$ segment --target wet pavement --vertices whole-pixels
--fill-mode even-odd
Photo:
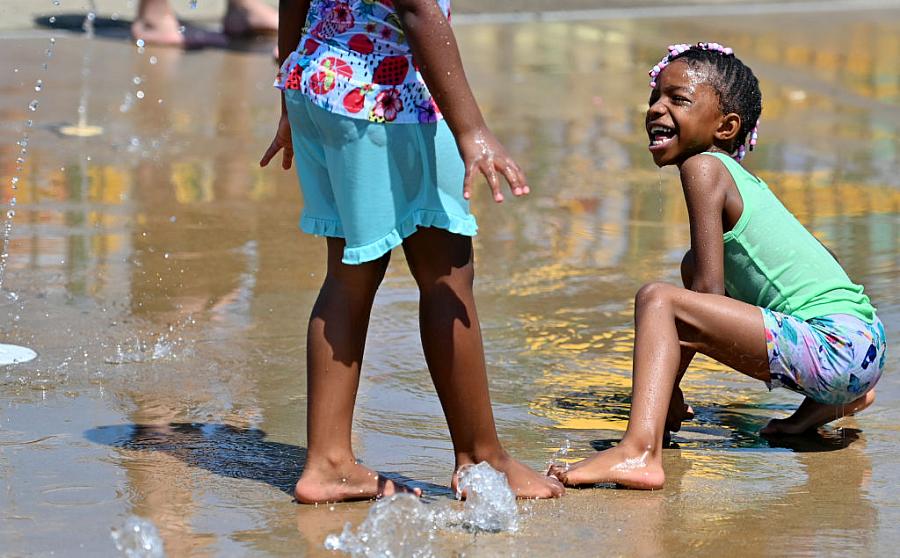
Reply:
[[[498,426],[509,451],[541,469],[569,442],[568,459],[582,458],[622,437],[628,413],[633,295],[647,280],[677,281],[677,265],[689,241],[686,212],[675,172],[655,169],[645,147],[646,72],[672,42],[717,41],[731,46],[759,74],[765,100],[759,147],[746,161],[867,288],[889,333],[889,359],[873,408],[812,438],[778,445],[754,434],[770,417],[788,414],[800,397],[767,389],[708,360],[698,360],[683,385],[697,415],[665,453],[667,487],[653,494],[605,489],[571,490],[562,501],[520,504],[522,516],[517,533],[481,534],[441,531],[433,544],[440,556],[553,555],[890,555],[899,543],[900,500],[893,480],[900,474],[900,381],[897,377],[900,247],[900,10],[839,13],[478,23],[475,19],[456,28],[470,80],[489,122],[530,175],[532,197],[495,207],[483,188],[473,204],[482,226],[476,243],[477,289]],[[0,369],[0,555],[114,555],[111,531],[135,514],[156,524],[168,556],[313,555],[324,553],[325,536],[364,519],[370,503],[298,507],[288,495],[305,457],[305,326],[324,271],[324,243],[295,228],[302,203],[294,175],[255,166],[271,138],[278,109],[267,42],[185,53],[168,49],[138,48],[113,34],[90,40],[80,35],[43,29],[0,37],[0,180],[4,210],[15,209],[0,300],[0,341],[34,348],[38,359]],[[448,434],[418,343],[416,287],[398,253],[375,303],[355,423],[355,447],[367,465],[407,477],[424,489],[428,506],[446,505],[452,454]],[[66,126],[101,128],[93,138],[65,135]]]

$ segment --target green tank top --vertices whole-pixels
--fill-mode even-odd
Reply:
[[[726,291],[730,297],[805,320],[831,314],[850,314],[870,323],[874,321],[875,311],[861,285],[854,284],[840,265],[826,249],[782,204],[763,181],[750,173],[731,157],[722,153],[706,152],[720,159],[733,177],[743,201],[743,212],[732,230],[724,233],[724,278]]]

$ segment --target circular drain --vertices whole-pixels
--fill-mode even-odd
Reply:
[[[37,354],[35,351],[26,347],[8,344],[0,344],[0,365],[6,365],[27,362],[36,358]]]

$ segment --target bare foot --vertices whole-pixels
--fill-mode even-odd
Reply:
[[[591,457],[576,463],[567,468],[557,465],[551,466],[549,473],[560,479],[566,486],[577,487],[589,486],[600,483],[616,483],[628,488],[651,490],[663,488],[665,477],[659,454],[654,455],[649,449],[639,452],[620,445],[598,453]]]
[[[258,34],[265,34],[278,33],[278,12],[268,5],[256,0],[229,1],[227,11],[223,19],[223,31],[226,35],[237,37]]]
[[[560,481],[553,477],[540,474],[503,452],[499,457],[485,460],[495,469],[506,474],[509,485],[516,497],[520,499],[534,499],[557,498],[563,495],[565,490]],[[451,481],[451,488],[456,494],[458,486],[458,470],[465,465],[476,464],[476,460],[466,460],[458,459],[456,468]]]
[[[872,389],[864,395],[848,404],[842,405],[829,405],[817,403],[807,397],[793,415],[784,419],[773,419],[759,432],[763,435],[795,435],[813,431],[826,424],[837,419],[854,414],[868,407],[874,402],[876,390]]]
[[[226,38],[221,34],[192,27],[185,29],[173,14],[152,18],[138,18],[132,23],[131,30],[132,38],[143,41],[147,45],[173,47],[187,49],[224,46],[227,42]]]
[[[421,489],[409,487],[391,480],[357,463],[353,463],[346,466],[317,468],[307,465],[295,487],[294,496],[299,503],[312,504],[375,499],[401,492],[411,493],[421,497]]]

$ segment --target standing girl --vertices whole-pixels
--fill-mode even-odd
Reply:
[[[677,385],[696,351],[770,385],[787,387],[806,396],[798,410],[788,419],[773,419],[763,430],[763,434],[799,434],[870,406],[885,362],[885,333],[862,287],[853,283],[830,252],[789,213],[764,182],[744,169],[739,160],[756,144],[761,95],[756,77],[729,49],[715,43],[669,46],[669,53],[651,72],[651,94],[646,119],[650,151],[657,166],[676,165],[679,169],[690,222],[691,246],[682,266],[685,289],[659,282],[643,286],[636,295],[632,406],[628,427],[620,444],[568,468],[554,467],[549,471],[569,486],[611,481],[632,488],[655,489],[664,485],[661,452],[665,430],[677,430],[683,418],[691,416]]]
[[[305,468],[294,490],[298,502],[309,503],[373,498],[406,489],[357,463],[351,445],[351,424],[371,306],[390,259],[390,249],[401,245],[420,292],[420,330],[425,357],[451,432],[457,469],[483,460],[504,473],[519,497],[557,497],[563,492],[557,479],[543,476],[508,456],[497,438],[488,389],[481,335],[473,295],[474,262],[471,238],[478,228],[468,206],[471,184],[479,171],[486,177],[496,202],[503,202],[498,175],[503,175],[516,197],[530,191],[522,172],[487,127],[467,83],[449,21],[449,0],[280,0],[279,50],[287,55],[276,83],[282,90],[282,113],[275,138],[259,163],[264,166],[281,150],[283,168],[290,168],[294,154],[305,201],[300,227],[306,232],[327,237],[327,274],[309,322],[307,349],[308,385],[308,452]],[[456,487],[455,471],[450,485]]]

